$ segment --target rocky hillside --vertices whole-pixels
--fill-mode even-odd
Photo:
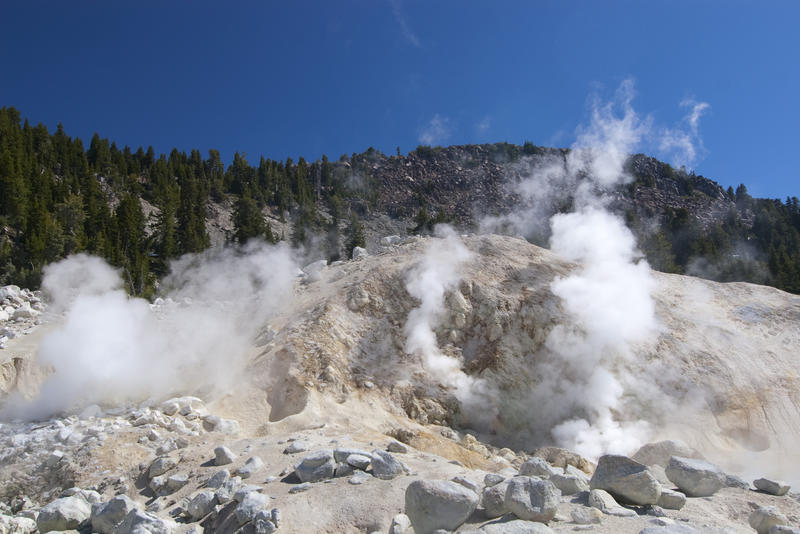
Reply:
[[[573,309],[560,281],[581,279],[585,268],[515,237],[489,236],[410,238],[350,261],[310,265],[278,287],[279,257],[266,264],[266,293],[222,291],[191,264],[198,291],[190,296],[185,285],[151,305],[91,286],[90,294],[65,311],[57,310],[66,288],[48,283],[52,305],[43,314],[38,294],[9,289],[14,334],[0,353],[25,362],[4,368],[3,390],[24,395],[5,397],[0,468],[0,527],[12,532],[78,531],[83,532],[332,532],[372,533],[491,532],[706,533],[768,533],[770,525],[800,526],[800,497],[787,486],[800,484],[797,450],[800,409],[796,348],[800,342],[800,299],[776,289],[748,284],[721,284],[683,276],[654,273],[648,294],[656,321],[642,338],[629,330],[643,312],[614,305],[591,317]],[[151,354],[139,378],[126,367],[124,350],[108,359],[108,348],[131,334],[149,351],[194,347],[170,372],[158,362],[177,356],[170,352]],[[222,324],[222,342],[209,347],[204,332]],[[223,263],[230,279],[245,281],[234,263]],[[32,421],[18,418],[44,406],[51,410]],[[128,327],[109,338],[115,318]],[[179,345],[160,342],[159,327]],[[43,405],[43,394],[62,401]],[[72,354],[70,362],[58,362],[58,354]],[[77,383],[78,396],[64,396]],[[181,317],[189,317],[188,338]]]

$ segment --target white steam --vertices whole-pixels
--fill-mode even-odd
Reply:
[[[288,248],[251,243],[243,249],[213,249],[201,254],[185,256],[174,263],[171,276],[164,283],[171,288],[164,303],[152,308],[146,300],[126,296],[118,273],[98,258],[81,255],[70,257],[46,268],[43,286],[52,300],[54,309],[66,311],[64,322],[41,342],[38,358],[39,363],[53,368],[36,397],[29,401],[17,400],[5,408],[16,417],[37,418],[77,409],[88,404],[113,404],[162,397],[177,393],[192,392],[212,395],[231,386],[244,368],[247,349],[252,338],[291,291],[296,269]]]
[[[447,292],[456,290],[461,279],[461,266],[473,256],[450,226],[437,224],[436,231],[437,238],[432,241],[421,260],[408,272],[406,286],[409,294],[420,301],[420,305],[410,311],[404,329],[406,337],[405,353],[419,356],[425,369],[436,383],[448,387],[460,402],[464,411],[473,415],[472,420],[485,425],[494,418],[485,408],[488,388],[486,381],[470,376],[461,369],[461,362],[458,358],[445,354],[439,347],[435,330],[441,323],[445,314],[445,297]],[[482,413],[475,412],[478,405],[484,406]]]

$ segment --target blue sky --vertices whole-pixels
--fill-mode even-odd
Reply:
[[[699,153],[690,168],[727,186],[744,182],[753,196],[779,197],[800,196],[797,128],[800,123],[800,2],[680,1],[479,1],[345,0],[338,2],[99,2],[3,2],[0,38],[0,105],[16,107],[34,123],[43,122],[52,130],[61,121],[68,133],[88,140],[95,131],[123,146],[151,145],[158,151],[218,148],[228,162],[236,149],[256,163],[260,154],[276,159],[334,157],[375,147],[388,154],[410,151],[423,141],[441,145],[503,141],[569,147],[579,125],[588,122],[590,98],[609,99],[624,80],[632,79],[636,87],[635,110],[651,119],[656,131],[692,131],[682,102],[707,103],[692,139]],[[669,154],[659,154],[657,139],[651,139],[641,151],[669,159]]]

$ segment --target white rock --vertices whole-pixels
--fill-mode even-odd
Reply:
[[[484,488],[481,499],[481,503],[488,518],[495,518],[504,515],[507,511],[505,505],[505,497],[509,480],[504,480],[499,483]]]
[[[702,460],[673,456],[669,462],[665,472],[670,481],[674,483],[682,492],[691,497],[703,497],[712,495],[725,485],[725,475],[717,466]]]
[[[93,531],[102,534],[112,534],[116,526],[120,524],[128,514],[137,507],[134,501],[124,495],[119,495],[104,503],[99,503],[92,506],[91,517],[91,523]]]
[[[214,449],[215,458],[214,462],[216,466],[226,465],[231,463],[235,460],[236,456],[230,449],[224,446],[219,446]]]
[[[783,481],[764,478],[759,478],[761,479],[754,480],[753,484],[757,489],[776,496],[783,496],[787,494],[790,488],[790,485]]]
[[[284,454],[291,454],[308,451],[310,449],[310,445],[308,442],[301,440],[295,440],[290,443],[284,450]],[[336,458],[337,461],[342,461],[340,458]]]
[[[356,246],[353,250],[352,255],[352,260],[356,260],[360,258],[368,256],[368,253],[366,249],[361,247]]]
[[[524,462],[521,466],[519,472],[519,476],[536,476],[542,478],[548,478],[553,475],[559,473],[559,470],[558,470],[543,459],[538,457],[533,457]]]
[[[72,530],[76,530],[90,520],[91,514],[91,507],[89,502],[81,496],[75,495],[64,497],[54,500],[41,509],[37,521],[37,527],[40,532]]]
[[[37,530],[36,521],[32,519],[18,516],[14,517],[0,515],[0,534],[34,534]]]
[[[209,514],[214,508],[217,502],[216,494],[212,491],[208,490],[204,490],[195,495],[189,502],[186,509],[187,512],[192,521],[197,521]]]
[[[662,488],[662,492],[657,505],[663,508],[677,510],[681,509],[686,504],[686,497],[683,493],[666,488]]]
[[[114,534],[172,534],[177,529],[177,525],[172,521],[162,519],[150,513],[135,509],[126,516],[114,532]]]
[[[555,515],[560,501],[561,493],[550,481],[526,476],[519,476],[511,479],[507,488],[505,500],[506,509],[521,519],[540,522],[550,521]]]
[[[237,474],[243,479],[249,478],[264,467],[264,462],[259,456],[255,456],[248,459],[242,467],[237,470]]]
[[[771,527],[778,525],[788,525],[790,521],[778,509],[773,506],[767,506],[758,508],[751,513],[749,517],[749,524],[760,534],[769,534]]]
[[[302,482],[316,482],[333,477],[336,466],[332,450],[325,449],[304,457],[295,467],[295,473]]]
[[[240,525],[252,520],[257,514],[265,509],[269,499],[269,497],[259,492],[253,491],[248,493],[236,507],[234,511],[236,517],[239,524]]]
[[[590,489],[604,489],[616,497],[630,503],[640,505],[657,503],[661,493],[661,485],[644,465],[621,455],[602,455],[598,461],[597,467],[590,481]]]
[[[408,529],[410,528],[411,524],[410,520],[407,515],[403,514],[398,514],[393,517],[389,532],[389,534],[405,534]]]
[[[587,478],[574,475],[560,474],[556,473],[548,479],[561,491],[562,495],[573,495],[580,492],[589,490],[589,482],[585,479]]]
[[[429,534],[438,529],[455,530],[468,518],[477,507],[479,498],[476,493],[454,482],[439,480],[416,480],[407,487],[405,494],[405,513],[409,518],[416,534]]]
[[[602,519],[602,512],[596,508],[580,506],[572,510],[570,513],[571,518],[574,523],[584,525],[601,523]]]

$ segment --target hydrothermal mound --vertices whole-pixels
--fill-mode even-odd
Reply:
[[[683,276],[651,273],[648,287],[655,323],[628,335],[641,321],[642,308],[628,305],[624,291],[584,302],[579,310],[557,289],[563,280],[581,281],[582,267],[519,239],[491,235],[441,238],[413,238],[356,260],[307,269],[263,316],[250,314],[256,325],[240,358],[238,343],[214,345],[215,362],[185,362],[186,376],[152,376],[165,387],[110,400],[86,396],[99,406],[71,405],[36,422],[10,421],[0,426],[6,446],[0,471],[6,504],[23,493],[34,510],[73,485],[95,489],[106,499],[121,493],[148,505],[149,512],[178,519],[183,532],[190,501],[218,469],[211,460],[214,447],[227,444],[241,460],[257,454],[265,463],[247,483],[260,485],[282,512],[286,532],[386,532],[393,515],[403,511],[403,491],[413,480],[460,476],[481,481],[485,472],[512,472],[538,448],[557,444],[578,452],[571,462],[589,473],[602,452],[632,454],[640,445],[662,439],[680,439],[728,471],[750,479],[765,475],[800,483],[800,382],[800,297],[752,284],[721,284]],[[302,449],[385,446],[393,438],[411,447],[402,457],[407,475],[361,485],[334,478],[295,494],[292,466],[303,454],[282,452],[290,442],[304,442]],[[747,533],[747,503],[775,504],[764,494],[728,487],[711,500],[693,499],[674,518]],[[34,340],[60,330],[62,319],[56,317],[27,336],[12,339],[1,356],[14,355],[3,368],[3,391],[17,389],[35,404],[38,385],[49,368],[37,369]],[[628,518],[609,516],[594,532],[636,532],[649,525],[647,516]],[[166,454],[176,457],[175,480],[150,481],[151,461]],[[218,503],[219,515],[202,523],[207,532],[226,531],[225,503]],[[572,529],[568,499],[550,526],[556,531]],[[169,316],[170,307],[193,305],[169,300],[152,307],[154,316]],[[788,497],[777,504],[796,522],[798,501]],[[164,407],[163,400],[176,395],[198,395],[206,402],[182,400]],[[463,528],[478,528],[481,518],[471,518]],[[17,408],[29,401],[8,401]],[[212,319],[217,311],[204,303]]]

